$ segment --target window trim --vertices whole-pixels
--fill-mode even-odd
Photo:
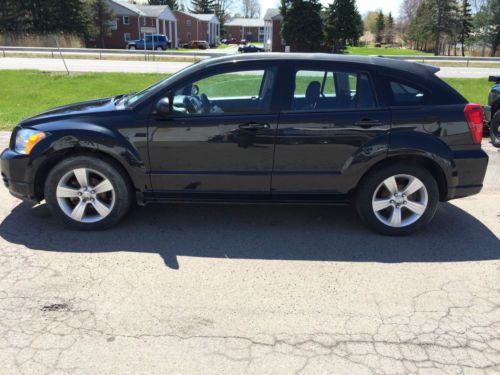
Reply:
[[[122,19],[123,25],[130,25],[130,17],[128,16],[123,16]],[[127,20],[126,22],[124,21]]]
[[[316,113],[349,112],[372,111],[377,111],[387,109],[387,107],[382,104],[375,88],[375,81],[371,72],[364,69],[353,69],[349,67],[334,63],[332,64],[320,64],[313,62],[292,62],[290,65],[289,75],[293,81],[292,87],[295,87],[295,81],[297,72],[301,70],[306,70],[330,73],[341,73],[354,74],[358,77],[363,74],[367,76],[369,80],[372,93],[375,103],[375,107],[371,108],[339,108],[329,109],[327,108],[318,110],[316,109],[306,109],[294,110],[290,108],[285,109],[281,108],[281,113],[286,114]],[[290,94],[292,100],[290,102],[290,107],[293,102],[294,96],[294,88]],[[359,78],[356,79],[356,91],[359,82]],[[357,105],[357,98],[356,100],[356,107]]]

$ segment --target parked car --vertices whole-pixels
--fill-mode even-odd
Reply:
[[[208,42],[207,41],[195,40],[196,41],[191,41],[182,45],[182,48],[195,49],[209,49],[210,47]]]
[[[258,47],[252,44],[248,44],[250,45],[242,46],[241,46],[238,48],[238,52],[246,53],[263,52],[265,51],[264,48]]]
[[[481,105],[470,103],[435,75],[439,68],[386,58],[321,54],[264,53],[221,57],[198,62],[140,92],[59,107],[21,121],[13,131],[9,147],[0,155],[3,181],[14,196],[38,202],[44,200],[53,214],[70,226],[82,229],[102,229],[117,223],[128,211],[133,201],[142,204],[161,201],[246,202],[292,202],[333,204],[353,202],[362,220],[374,230],[391,235],[407,234],[428,224],[434,216],[439,202],[476,194],[481,190],[488,161],[487,154],[482,150],[483,112]]]
[[[130,50],[166,50],[171,47],[170,42],[167,36],[158,34],[156,35],[146,35],[146,39],[134,40],[128,40],[126,48]]]
[[[500,148],[500,75],[494,75],[489,77],[489,81],[494,83],[490,91],[488,98],[488,104],[485,108],[485,123],[487,128],[488,128],[493,145]]]
[[[228,39],[224,39],[223,42],[225,44],[237,44],[240,42],[235,38],[226,38]]]
[[[245,39],[241,39],[237,44],[241,45],[245,45],[247,44],[247,40]]]

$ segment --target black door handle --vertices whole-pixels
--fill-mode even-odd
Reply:
[[[382,124],[382,122],[378,120],[365,119],[358,121],[357,121],[353,124],[364,128],[369,128],[373,126],[378,126]]]
[[[270,127],[270,125],[266,123],[256,123],[252,122],[250,123],[239,125],[239,129],[246,130],[252,130],[269,129]]]

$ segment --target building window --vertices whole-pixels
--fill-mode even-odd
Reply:
[[[124,25],[128,25],[130,24],[130,20],[128,16],[123,16],[123,23]]]
[[[147,20],[144,16],[143,21],[143,26],[146,26],[146,22]]]
[[[126,42],[130,40],[131,40],[131,34],[129,33],[124,33],[123,36],[124,34],[124,39]]]
[[[189,31],[186,35],[188,40],[190,41],[191,39],[191,34]]]
[[[192,20],[188,19],[186,21],[186,26],[189,27],[191,26],[191,21]]]

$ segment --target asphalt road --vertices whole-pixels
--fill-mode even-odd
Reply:
[[[50,216],[44,204],[32,207],[9,196],[5,189],[0,189],[0,357],[1,374],[147,374],[393,374],[499,374],[500,368],[500,152],[484,141],[491,159],[483,193],[441,205],[431,228],[406,238],[392,238],[376,235],[362,226],[353,211],[346,207],[158,205],[135,209],[119,227],[103,232],[87,233],[65,230]],[[1,132],[0,143],[5,147],[8,134]]]
[[[191,64],[187,62],[157,62],[135,61],[101,60],[77,59],[65,59],[70,72],[122,72],[167,73],[173,73]],[[49,71],[66,71],[62,59],[40,58],[24,58],[6,57],[0,59],[0,69],[29,69]],[[437,76],[446,77],[471,78],[476,78],[487,77],[493,74],[499,74],[499,69],[493,68],[476,68],[454,67],[442,67]]]

